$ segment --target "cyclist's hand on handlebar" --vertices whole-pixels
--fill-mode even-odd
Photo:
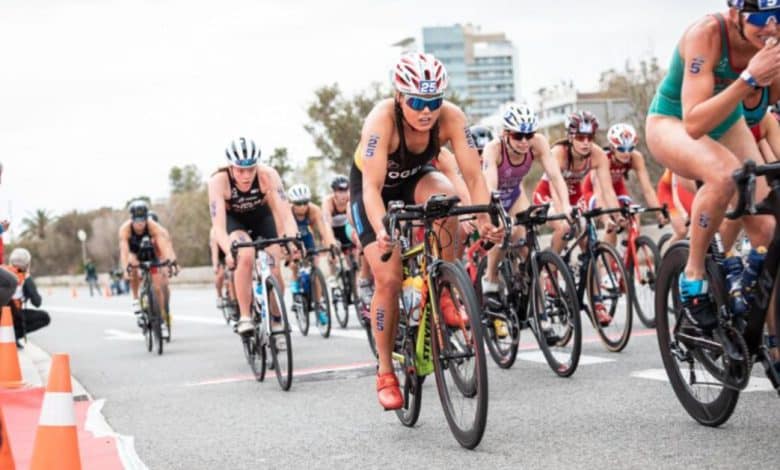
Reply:
[[[391,241],[391,237],[384,228],[379,231],[376,236],[376,240],[378,244],[379,251],[382,253],[387,253],[392,251],[395,247],[395,243]]]
[[[226,268],[231,269],[235,269],[235,261],[231,251],[229,250],[225,255],[225,264]]]
[[[488,214],[480,213],[478,216],[478,222],[480,237],[494,244],[501,244],[505,235],[505,227],[501,226],[497,227],[492,223]]]
[[[659,225],[661,226],[665,225],[669,223],[669,220],[664,216],[662,212],[658,212],[657,215],[657,220]]]

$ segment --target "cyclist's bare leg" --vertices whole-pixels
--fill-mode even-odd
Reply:
[[[500,245],[496,244],[487,254],[487,270],[486,275],[487,281],[494,283],[498,283],[498,277],[497,266],[503,255]],[[524,193],[522,193],[509,209],[508,214],[511,220],[514,220],[516,215],[521,212],[526,210],[531,205]],[[514,242],[525,237],[526,231],[525,226],[513,226],[511,236],[511,240]],[[520,254],[527,256],[528,247],[524,247]]]
[[[663,166],[684,177],[703,181],[703,185],[696,193],[692,206],[690,238],[690,250],[685,271],[687,279],[702,279],[704,275],[704,258],[710,241],[720,226],[724,214],[724,210],[735,191],[735,185],[731,177],[732,172],[739,167],[739,160],[722,144],[706,136],[694,140],[686,131],[683,124],[679,119],[656,115],[648,116],[646,127],[647,143],[650,151]],[[727,134],[736,132],[743,139],[745,135],[737,131],[741,126],[751,136],[742,120],[730,128]]]
[[[225,291],[224,286],[225,269],[223,265],[218,265],[215,276],[215,285],[217,293],[217,298],[219,299],[223,297]]]
[[[674,214],[670,214],[670,223],[672,227],[673,231],[672,237],[670,238],[669,243],[670,245],[677,241],[685,239],[687,235],[688,230],[687,223],[687,218],[676,212]]]
[[[402,280],[402,272],[400,260],[400,252],[398,248],[394,249],[392,257],[386,262],[381,261],[382,252],[379,251],[378,243],[374,242],[363,248],[364,260],[369,265],[374,276],[375,289],[371,304],[371,319],[373,332],[376,342],[379,363],[378,375],[393,372],[392,359],[392,351],[398,319],[398,300],[400,296]]]
[[[235,260],[234,281],[234,287],[240,315],[242,320],[251,320],[251,312],[253,268],[255,260],[255,249],[251,247],[248,247],[239,249]],[[251,239],[245,231],[235,231],[229,234],[229,238],[231,243],[235,241],[243,243],[251,241]]]
[[[140,282],[140,277],[137,269],[133,268],[129,274],[129,278],[132,296],[133,300],[138,300],[138,294]],[[137,257],[134,253],[128,253],[128,264],[134,266],[138,265],[139,261]]]
[[[284,295],[285,287],[281,280],[282,278],[281,267],[285,259],[285,253],[280,245],[273,245],[264,249],[267,255],[267,263],[271,273],[279,282],[278,284],[281,290],[279,294],[283,299]],[[279,323],[273,320],[280,318],[281,314],[279,310],[279,306],[273,301],[269,306],[270,314],[273,324],[277,324]],[[297,266],[297,263],[292,263],[289,267]]]
[[[414,193],[415,202],[421,204],[434,195],[444,195],[448,197],[456,195],[454,187],[447,177],[438,172],[432,172],[423,176],[418,182],[415,188]],[[436,222],[436,228],[441,244],[441,255],[444,260],[453,261],[456,255],[460,251],[457,245],[458,222],[457,217],[450,217]]]

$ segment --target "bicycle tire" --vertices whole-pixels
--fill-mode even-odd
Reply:
[[[347,328],[349,321],[349,306],[351,302],[352,293],[351,293],[349,273],[350,272],[341,270],[337,277],[339,285],[335,289],[339,289],[340,296],[337,302],[336,296],[332,294],[333,306],[335,310],[335,315],[338,323],[341,328]],[[341,305],[341,309],[337,304],[337,303]]]
[[[642,251],[645,257],[650,256],[653,258],[651,264],[645,261],[641,263],[639,270],[641,279],[637,279],[634,264],[634,260],[630,260],[626,267],[627,273],[631,276],[634,302],[634,308],[641,323],[648,328],[655,328],[655,317],[653,308],[656,275],[661,258],[659,249],[649,237],[645,236],[639,236],[636,240],[636,253],[640,260],[642,260]]]
[[[143,299],[145,298],[144,305],[142,306],[143,312],[142,316],[143,316],[144,325],[143,329],[147,351],[152,353],[153,347],[153,338],[151,326],[151,316],[150,306],[153,300],[152,298],[150,289],[146,288],[142,290],[140,297]]]
[[[575,284],[569,268],[559,255],[549,250],[544,250],[534,254],[533,258],[539,277],[535,279],[531,288],[531,300],[529,304],[534,320],[533,328],[540,348],[550,368],[560,377],[569,377],[576,371],[581,354],[582,330]],[[547,322],[554,333],[550,337],[540,330],[543,319]]]
[[[484,307],[484,302],[481,285],[481,280],[487,270],[487,256],[479,261],[474,288],[482,314],[483,336],[489,352],[496,365],[503,369],[510,369],[514,364],[518,353],[521,331],[518,319],[514,310],[510,308],[505,308],[506,324],[509,334],[507,335],[508,341],[503,341],[496,332],[495,319],[491,319]],[[511,285],[511,280],[506,278],[506,272],[499,264],[498,271],[504,288],[498,291],[503,305],[507,307],[511,294],[506,286]]]
[[[434,312],[431,316],[431,337],[434,362],[434,371],[440,401],[451,432],[460,445],[465,448],[473,449],[480,443],[486,427],[488,404],[488,382],[482,335],[481,317],[473,287],[463,268],[451,263],[442,261],[437,263],[433,289],[434,295],[440,296],[443,292],[448,291],[455,305],[465,309],[469,321],[467,333],[460,329],[454,331],[438,319],[444,320],[440,312]],[[463,393],[463,384],[458,383],[451,369],[467,362],[462,358],[448,358],[454,353],[450,350],[451,340],[458,331],[464,335],[466,343],[458,346],[466,346],[473,362],[474,376],[473,384],[475,393],[471,396]],[[464,409],[466,404],[473,405],[474,415],[468,426],[459,423],[455,415],[457,411]],[[452,404],[456,394],[461,395],[464,400],[463,405],[457,407]],[[454,387],[448,386],[448,377],[453,377]],[[439,344],[438,337],[443,338],[445,344]],[[438,308],[438,303],[432,305]]]
[[[162,319],[160,306],[157,298],[152,289],[149,290],[150,304],[150,327],[155,345],[156,345],[156,351],[158,355],[162,355],[163,351],[163,344],[164,340],[162,336]]]
[[[266,326],[257,321],[254,334],[251,338],[242,338],[247,356],[247,359],[257,382],[261,382],[265,379],[267,354],[266,348],[261,341],[262,334],[260,329]],[[253,305],[253,314],[257,319],[257,314]]]
[[[736,407],[739,397],[739,391],[723,386],[718,394],[711,400],[704,402],[693,395],[693,390],[687,382],[686,377],[691,377],[692,370],[680,371],[679,362],[673,351],[673,345],[671,332],[682,314],[677,286],[679,274],[685,269],[689,251],[689,241],[679,241],[669,247],[659,267],[657,287],[655,294],[656,327],[659,350],[668,378],[678,400],[689,415],[700,424],[712,427],[716,427],[727,421]],[[707,274],[711,281],[710,288],[719,303],[724,301],[726,293],[722,280]],[[694,366],[692,356],[688,367]],[[711,391],[713,387],[709,385],[704,388]],[[674,319],[675,324],[671,325],[670,319]],[[672,297],[671,306],[669,300],[670,294]]]
[[[314,266],[312,270],[309,298],[313,299],[312,304],[315,318],[315,322],[322,337],[327,338],[330,336],[332,319],[330,298],[327,283],[322,272],[318,267]],[[315,284],[319,284],[321,296],[315,299]],[[322,308],[325,315],[326,322],[323,324],[320,316]]]
[[[673,234],[667,232],[662,235],[659,239],[657,245],[659,252],[659,253],[663,253],[663,249],[666,243],[672,238]]]
[[[289,324],[283,297],[282,292],[277,280],[274,276],[269,276],[266,280],[266,287],[268,294],[268,317],[270,322],[272,309],[270,303],[275,302],[278,308],[278,312],[281,319],[281,327],[276,330],[272,327],[270,329],[269,345],[271,352],[273,366],[280,386],[284,391],[288,391],[292,385],[293,373],[293,366],[292,345]],[[282,351],[277,346],[278,338],[283,338],[286,348]]]
[[[310,324],[309,319],[309,301],[307,295],[303,294],[297,294],[293,296],[293,305],[298,307],[294,309],[296,320],[299,330],[303,336],[307,336],[309,331]],[[300,300],[299,302],[295,302],[295,296],[297,295]]]
[[[589,265],[587,271],[587,292],[592,323],[606,349],[611,352],[621,352],[627,345],[631,335],[633,312],[633,292],[628,283],[628,274],[620,256],[612,246],[603,242],[599,242],[594,251],[594,256],[589,258]],[[605,297],[610,300],[609,309],[605,307],[610,317],[610,322],[606,325],[602,325],[597,319],[595,311],[596,297],[593,292],[597,289],[600,297]],[[604,271],[613,286],[609,288],[602,288],[593,273]],[[621,323],[615,321],[616,315],[622,301],[625,320]],[[606,292],[608,296],[601,296],[601,292]],[[599,276],[599,280],[603,281],[603,277]],[[609,262],[605,260],[611,258]]]

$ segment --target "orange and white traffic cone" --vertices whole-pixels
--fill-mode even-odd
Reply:
[[[15,466],[8,436],[2,412],[2,408],[0,408],[0,469],[15,470]]]
[[[24,383],[22,377],[16,344],[15,334],[13,324],[13,319],[10,307],[2,307],[2,313],[0,316],[0,388],[16,388],[21,387]]]
[[[58,469],[63,470],[81,470],[81,462],[78,442],[75,411],[70,377],[69,358],[67,354],[53,354],[49,378],[44,397],[33,449],[33,453],[30,470],[39,470]]]

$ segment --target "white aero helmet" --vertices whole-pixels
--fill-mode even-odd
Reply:
[[[526,105],[509,104],[506,109],[503,117],[502,124],[504,129],[514,132],[525,133],[530,133],[535,132],[538,128],[538,119],[535,113]]]
[[[393,72],[393,84],[395,89],[401,93],[413,95],[432,96],[442,95],[447,87],[448,81],[448,74],[443,64],[431,54],[416,52],[410,52],[402,55],[397,62]]]
[[[27,249],[23,248],[15,248],[11,253],[9,259],[10,264],[22,270],[27,270],[30,264],[31,260],[31,254]]]
[[[291,187],[288,192],[288,196],[292,203],[297,204],[301,204],[308,203],[311,199],[311,194],[310,190],[308,186],[304,184],[296,184]]]
[[[261,153],[260,149],[253,140],[240,137],[231,142],[225,149],[226,160],[233,166],[247,168],[256,165]]]
[[[619,123],[610,127],[607,134],[607,138],[611,146],[622,152],[626,152],[632,150],[638,141],[637,133],[634,127],[629,124],[623,123]]]

